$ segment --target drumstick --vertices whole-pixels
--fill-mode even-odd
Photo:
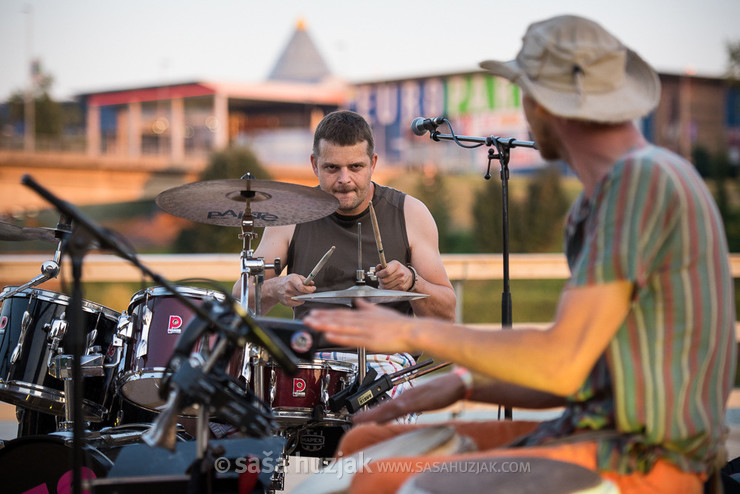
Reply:
[[[335,246],[332,246],[324,255],[319,261],[310,273],[306,278],[303,283],[303,285],[308,285],[315,277],[323,267],[331,256],[335,250]]]
[[[392,379],[392,383],[395,387],[395,385],[401,384],[438,370],[448,366],[452,364],[451,362],[443,362],[432,367],[427,369],[419,370],[408,375],[402,376],[398,378]]]
[[[378,224],[376,214],[372,202],[370,202],[369,206],[371,217],[372,224],[374,232],[375,238],[376,243],[379,255],[381,268],[384,269],[386,268],[386,261]]]

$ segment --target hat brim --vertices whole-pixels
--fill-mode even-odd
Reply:
[[[567,118],[608,123],[617,123],[636,119],[645,116],[657,106],[660,96],[660,82],[658,76],[648,64],[633,51],[628,50],[624,83],[616,90],[604,93],[585,93],[581,95],[575,92],[562,91],[549,88],[528,77],[514,60],[505,62],[488,60],[479,63],[480,67],[495,75],[503,77],[518,85],[536,101],[553,114]]]

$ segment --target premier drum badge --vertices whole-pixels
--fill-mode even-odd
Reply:
[[[182,330],[183,320],[181,316],[177,315],[170,315],[168,319],[167,334],[180,334]]]
[[[294,397],[298,397],[302,398],[306,396],[306,388],[307,386],[305,380],[301,378],[293,378],[292,395]]]

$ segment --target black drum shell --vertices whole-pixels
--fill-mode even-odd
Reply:
[[[63,319],[69,322],[70,314],[70,297],[55,292],[33,288],[23,290],[4,300],[0,309],[0,400],[43,413],[63,416],[65,412],[64,381],[49,375],[49,360],[52,355],[47,334],[53,321]],[[85,342],[89,339],[93,330],[97,330],[94,338],[90,343],[90,347],[98,347],[102,355],[110,352],[120,314],[106,307],[83,299],[82,304],[82,321]],[[104,376],[86,376],[83,381],[83,410],[85,421],[102,421],[109,410],[114,390],[112,386],[116,370],[112,367],[104,368]],[[12,363],[12,355],[19,343],[23,316],[27,311],[31,319],[27,333],[20,347],[20,353],[16,361]],[[71,354],[72,328],[69,324],[59,346],[67,353]],[[5,287],[2,293],[6,293],[16,287]]]

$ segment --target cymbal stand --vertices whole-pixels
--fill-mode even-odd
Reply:
[[[34,287],[42,283],[58,276],[60,269],[60,265],[63,241],[60,240],[56,249],[53,260],[44,261],[41,266],[41,274],[26,283],[0,295],[0,302],[11,297],[17,293],[22,291],[27,288]]]
[[[365,284],[365,272],[362,266],[362,233],[361,222],[358,222],[357,226],[358,230],[358,268],[356,272],[356,284],[361,285]],[[363,347],[358,347],[357,351],[358,361],[358,382],[362,383],[366,375],[367,368],[366,365],[366,349]]]
[[[251,209],[251,200],[256,193],[249,190],[249,182],[248,177],[252,177],[250,173],[241,177],[247,182],[247,189],[241,193],[245,199],[245,209],[241,223],[241,232],[238,237],[242,240],[242,250],[240,256],[241,269],[240,274],[240,281],[241,293],[240,304],[245,310],[249,310],[249,298],[250,276],[254,277],[255,281],[254,285],[255,315],[261,316],[261,286],[264,279],[265,268],[274,269],[275,273],[279,275],[281,270],[280,259],[276,258],[272,264],[265,264],[264,258],[254,258],[254,252],[251,245],[252,241],[257,235],[254,231],[254,221]],[[264,386],[264,375],[265,365],[268,359],[267,351],[247,343],[245,351],[242,374],[248,384],[253,378],[253,391],[258,398],[264,401],[266,396]],[[252,374],[250,364],[254,360],[254,377]]]

